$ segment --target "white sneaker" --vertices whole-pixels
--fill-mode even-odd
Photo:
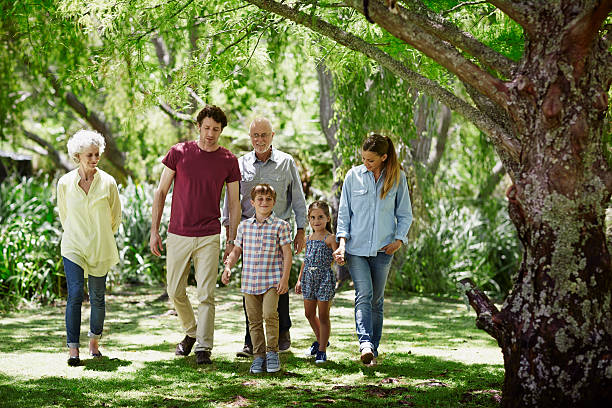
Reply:
[[[362,349],[361,354],[361,361],[366,365],[370,364],[373,359],[374,359],[374,355],[372,349],[368,347],[366,347]]]

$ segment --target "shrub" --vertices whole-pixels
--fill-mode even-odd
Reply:
[[[13,178],[5,179],[0,185],[0,292],[3,308],[13,306],[21,300],[35,300],[45,304],[61,296],[63,275],[59,244],[61,227],[55,212],[54,184],[49,177],[39,178],[24,178],[20,180]]]
[[[469,276],[483,289],[495,295],[504,295],[510,290],[512,278],[517,269],[520,258],[520,248],[514,227],[510,221],[502,202],[496,202],[491,208],[475,207],[467,205],[458,206],[449,200],[441,199],[436,205],[428,208],[430,224],[419,233],[414,241],[410,242],[400,256],[389,279],[390,287],[397,290],[436,294],[459,294],[455,284],[461,279]]]

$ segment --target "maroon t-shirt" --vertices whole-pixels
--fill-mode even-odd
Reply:
[[[241,180],[240,170],[237,159],[230,151],[222,147],[213,152],[207,152],[199,148],[196,140],[175,144],[163,159],[162,163],[175,172],[170,221],[168,231],[181,236],[198,237],[219,234],[221,230],[220,221],[220,197],[224,183],[229,183]]]

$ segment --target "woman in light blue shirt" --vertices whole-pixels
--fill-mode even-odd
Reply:
[[[375,365],[382,332],[383,318],[384,290],[393,255],[407,240],[407,234],[412,222],[412,214],[410,197],[405,175],[399,164],[393,143],[389,137],[371,133],[362,144],[362,156],[363,164],[352,168],[347,174],[344,182],[340,201],[336,236],[339,241],[339,247],[334,253],[335,260],[340,264],[346,260],[355,287],[355,314],[356,330],[360,345],[361,361],[367,365]]]

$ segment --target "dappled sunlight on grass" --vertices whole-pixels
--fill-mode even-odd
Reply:
[[[410,296],[406,298],[390,297],[385,304],[385,327],[377,366],[365,367],[360,362],[354,325],[353,290],[339,292],[331,309],[332,331],[327,364],[319,366],[302,355],[315,338],[303,314],[303,302],[299,296],[291,293],[292,353],[281,354],[282,370],[277,374],[249,375],[250,359],[235,358],[235,352],[243,346],[244,318],[240,293],[234,288],[217,289],[216,326],[212,365],[197,366],[193,354],[185,358],[174,356],[174,347],[183,337],[178,319],[170,310],[169,302],[157,300],[163,289],[144,287],[124,287],[107,297],[107,318],[101,347],[104,357],[95,360],[87,355],[88,304],[84,305],[81,341],[82,366],[67,367],[63,307],[47,307],[37,311],[29,310],[4,316],[0,322],[0,401],[7,407],[94,406],[176,407],[189,406],[325,406],[402,406],[412,402],[416,406],[497,406],[491,395],[500,389],[503,376],[501,354],[493,341],[475,327],[473,314],[460,302]],[[190,286],[189,295],[195,305],[195,290]]]

